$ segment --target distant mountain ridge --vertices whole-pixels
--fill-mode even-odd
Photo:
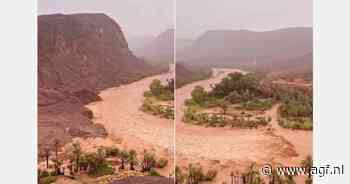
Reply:
[[[196,81],[205,79],[211,77],[212,73],[212,72],[211,68],[207,67],[202,67],[196,66],[194,67],[186,63],[180,62],[176,62],[175,68],[176,67],[175,71],[176,83],[176,88],[182,87],[183,86],[189,83]]]
[[[208,31],[197,39],[189,46],[182,50],[184,51],[179,52],[177,56],[179,59],[198,64],[202,63],[206,64],[215,63],[231,63],[240,62],[244,63],[251,62],[262,62],[284,60],[297,57],[312,52],[313,48],[313,33],[312,28],[304,27],[300,27],[298,28],[288,28],[269,31],[264,31],[260,32],[245,30],[218,30]]]
[[[162,61],[167,62],[171,62],[173,61],[174,53],[174,29],[169,29],[163,32],[152,40],[147,43],[146,43],[141,47],[134,50],[135,54],[136,55],[147,60]]]

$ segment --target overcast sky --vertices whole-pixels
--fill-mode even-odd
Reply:
[[[176,0],[176,29],[178,37],[187,37],[192,38],[198,36],[207,30],[220,29],[232,29],[269,30],[287,27],[306,26],[312,26],[312,0]],[[121,26],[127,36],[155,36],[169,28],[173,27],[174,21],[174,0],[39,0],[38,4],[39,14],[66,13],[91,13],[95,12],[104,13],[114,18]]]
[[[190,37],[197,36],[207,30],[216,29],[240,29],[263,30],[268,30],[288,27],[303,26],[312,27],[312,0],[176,0],[177,4],[177,25],[176,23],[178,37]]]
[[[64,14],[73,13],[104,13],[115,19],[120,25],[127,36],[155,36],[168,29],[173,27],[174,21],[174,1],[172,0],[38,0],[38,14],[66,13]]]

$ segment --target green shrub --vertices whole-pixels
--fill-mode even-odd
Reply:
[[[196,118],[195,115],[196,117],[197,108],[195,106],[191,106],[187,108],[186,108],[184,113],[183,120],[185,123],[189,123],[197,119]]]
[[[174,119],[174,109],[172,107],[168,106],[166,106],[162,111],[162,117],[166,118],[167,119]]]
[[[152,82],[150,85],[150,91],[148,91],[144,92],[144,97],[148,98],[150,97],[154,97],[159,100],[166,101],[175,99],[174,98],[174,83],[173,79],[167,80],[167,85],[163,85],[160,80],[156,79],[152,81]]]
[[[45,170],[43,171],[39,170],[38,173],[39,178],[44,178],[50,176],[49,174],[50,173]]]
[[[235,72],[237,73],[231,73],[226,76],[228,77],[223,78],[220,83],[214,85],[212,90],[209,94],[218,98],[223,98],[228,96],[231,94],[231,100],[233,101],[243,99],[247,97],[250,99],[253,97],[261,96],[262,94],[261,85],[260,85],[258,77],[254,74],[247,74],[245,75],[241,73]],[[233,92],[236,91],[236,94],[232,94],[230,93]]]
[[[254,100],[245,102],[241,104],[241,108],[247,110],[266,110],[271,108],[273,104],[273,101],[270,99],[256,99]]]
[[[247,101],[252,100],[255,98],[254,95],[249,92],[249,90],[241,94],[236,91],[233,91],[228,94],[225,98],[226,100],[232,104],[247,102]]]
[[[156,166],[156,168],[163,168],[167,166],[168,162],[169,161],[163,158],[161,158],[157,161]]]
[[[307,117],[311,118],[313,113],[313,100],[312,96],[307,95],[306,93],[296,89],[278,89],[275,93],[276,98],[282,101],[282,104],[279,109],[279,112],[282,117]]]
[[[156,161],[156,157],[154,153],[151,153],[146,150],[145,149],[143,158],[142,163],[142,170],[143,172],[147,172],[151,171],[151,169],[155,167],[157,162]]]
[[[110,148],[106,148],[105,153],[107,158],[108,157],[117,157],[119,154],[120,150],[116,147],[112,147]]]
[[[149,171],[149,175],[152,176],[158,176],[156,177],[162,176],[153,168]]]
[[[278,121],[280,126],[284,128],[300,130],[312,130],[313,128],[313,126],[311,118],[279,118],[279,120]]]
[[[207,100],[207,93],[204,89],[203,87],[199,86],[194,86],[196,87],[192,90],[191,95],[192,99],[196,104],[201,105]]]
[[[198,183],[205,180],[205,177],[203,173],[203,169],[201,165],[197,165],[189,164],[188,171],[188,180],[193,181],[193,183]]]
[[[176,166],[175,169],[175,183],[179,184],[183,184],[185,181],[186,176],[185,175],[182,171],[180,167],[178,166]]]
[[[89,175],[96,177],[102,177],[100,176],[110,175],[114,173],[114,168],[110,165],[106,163],[102,163],[104,164],[99,165],[95,168],[94,168],[89,171]]]
[[[39,182],[41,184],[49,184],[54,183],[57,179],[57,177],[55,176],[46,176],[48,177],[41,178]]]
[[[149,98],[147,97],[152,97],[153,95],[151,91],[145,91],[144,93],[144,97]]]
[[[153,115],[162,117],[168,119],[174,119],[174,110],[172,106],[168,105],[161,105],[157,104],[151,100],[147,99],[145,99],[140,109],[141,110],[144,112],[149,113]]]

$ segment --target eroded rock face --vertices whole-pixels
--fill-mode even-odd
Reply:
[[[138,80],[152,73],[152,69],[143,61],[135,57],[130,50],[120,27],[114,20],[103,14],[77,14],[69,15],[56,14],[52,15],[44,15],[38,17],[38,102],[39,120],[38,124],[39,138],[39,148],[49,143],[55,138],[58,138],[64,142],[70,141],[72,137],[79,136],[104,136],[106,133],[103,127],[91,123],[91,114],[85,109],[84,105],[92,101],[101,100],[97,95],[100,90],[110,87],[116,86]]]

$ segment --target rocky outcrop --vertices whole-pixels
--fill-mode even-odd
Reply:
[[[76,136],[82,137],[89,136],[103,136],[107,134],[102,126],[93,124],[91,120],[94,114],[83,106],[93,101],[101,100],[98,94],[100,90],[138,80],[148,75],[152,74],[152,69],[143,61],[134,56],[130,50],[120,27],[114,20],[103,14],[74,14],[70,15],[56,14],[51,15],[43,15],[38,17],[38,114],[39,147],[51,143],[51,140],[57,138],[65,142]]]

